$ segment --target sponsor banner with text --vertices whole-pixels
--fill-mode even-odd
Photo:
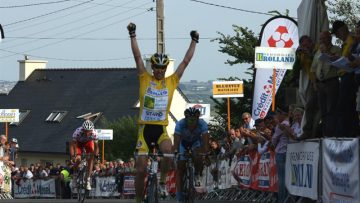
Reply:
[[[354,203],[358,203],[360,198],[359,193],[359,138],[350,138],[342,140],[340,139],[336,140],[327,138],[329,139],[324,139],[322,144],[323,152],[322,173],[323,171],[323,202],[331,202]]]
[[[261,32],[261,42],[260,46],[263,47],[291,48],[298,48],[298,31],[296,23],[294,20],[288,17],[281,16],[277,16],[268,20],[264,25]],[[265,117],[271,105],[272,101],[273,75],[273,69],[264,68],[266,69],[256,69],[256,74],[253,100],[252,111],[252,117],[254,120]],[[286,69],[276,69],[275,95],[286,73]],[[275,68],[284,68],[279,66]]]
[[[20,180],[19,184],[14,184],[14,197],[17,198],[28,198],[33,197],[50,198],[54,198],[56,197],[55,184],[55,179],[42,180],[38,179],[39,180],[27,179],[23,179],[21,180]]]
[[[242,97],[244,96],[243,87],[243,81],[213,81],[213,97],[216,98],[236,97]]]
[[[307,142],[305,143],[298,143],[288,144],[286,158],[285,183],[288,190],[290,194],[298,196],[307,197],[315,200],[318,199],[318,182],[319,148],[319,143],[315,142]]]

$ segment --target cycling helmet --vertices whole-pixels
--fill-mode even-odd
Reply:
[[[156,53],[151,56],[151,64],[158,67],[167,67],[167,66],[169,63],[170,62],[168,56],[166,54],[160,53]]]
[[[200,110],[196,108],[191,107],[187,109],[184,111],[184,116],[187,117],[192,117],[197,116],[195,117],[200,117]]]
[[[93,122],[92,122],[89,120],[85,120],[82,126],[84,128],[82,129],[89,130],[93,130],[94,129],[94,125]]]

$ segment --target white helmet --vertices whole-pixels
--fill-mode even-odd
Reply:
[[[82,125],[83,129],[88,130],[93,130],[94,129],[94,125],[93,122],[92,122],[89,120],[85,120],[83,124]]]

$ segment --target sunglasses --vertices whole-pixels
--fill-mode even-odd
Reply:
[[[153,66],[154,69],[165,70],[167,67],[168,66]]]

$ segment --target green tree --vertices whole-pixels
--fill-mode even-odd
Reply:
[[[231,58],[226,60],[225,64],[234,65],[243,64],[247,64],[250,66],[244,70],[245,74],[250,76],[251,79],[240,79],[235,77],[231,77],[227,79],[221,78],[218,80],[243,80],[244,84],[244,98],[230,98],[230,109],[231,121],[230,125],[236,127],[241,123],[241,115],[245,112],[251,112],[254,82],[256,73],[254,69],[254,61],[255,47],[259,45],[259,36],[256,36],[254,32],[246,27],[242,27],[237,25],[232,25],[234,33],[234,35],[226,35],[220,32],[216,32],[221,36],[212,40],[218,42],[220,47],[219,52],[229,55]],[[227,132],[227,99],[217,99],[211,98],[215,103],[214,109],[217,114],[212,121],[216,124],[209,125],[209,128],[211,135],[217,137],[223,136],[225,130]],[[283,106],[284,91],[282,89],[287,86],[282,84],[277,92],[276,101],[277,105]],[[276,15],[282,15],[277,11],[270,11],[269,13]],[[286,10],[284,15],[288,17],[288,10]],[[285,76],[286,79],[288,73]]]
[[[228,60],[224,63],[232,66],[239,64],[247,64],[250,66],[243,72],[253,78],[254,76],[254,69],[253,64],[255,48],[258,44],[258,37],[256,37],[254,32],[245,27],[245,28],[235,25],[233,25],[234,36],[224,34],[220,32],[216,32],[221,36],[212,40],[218,42],[220,46],[219,52],[227,54],[232,58]],[[241,79],[237,77],[231,77],[229,78],[219,78],[218,80],[228,81],[243,80],[244,93],[244,97],[240,98],[230,98],[230,115],[231,121],[230,125],[234,127],[238,126],[241,121],[241,114],[244,112],[251,112],[253,86],[252,79]],[[213,120],[213,124],[209,124],[209,131],[213,137],[222,137],[227,130],[228,117],[227,108],[228,103],[226,98],[219,99],[211,98],[215,104],[214,106],[216,114]]]
[[[113,160],[118,158],[127,159],[133,156],[137,139],[137,134],[138,130],[137,123],[137,117],[125,116],[120,118],[113,121],[110,121],[105,118],[101,119],[100,126],[104,129],[113,129],[113,140],[109,141],[105,141],[105,160]],[[102,148],[102,141],[99,141],[100,148]]]
[[[335,20],[343,20],[349,27],[352,31],[354,29],[356,24],[360,19],[360,2],[357,0],[327,0],[326,3],[329,14],[330,21],[332,22]]]

